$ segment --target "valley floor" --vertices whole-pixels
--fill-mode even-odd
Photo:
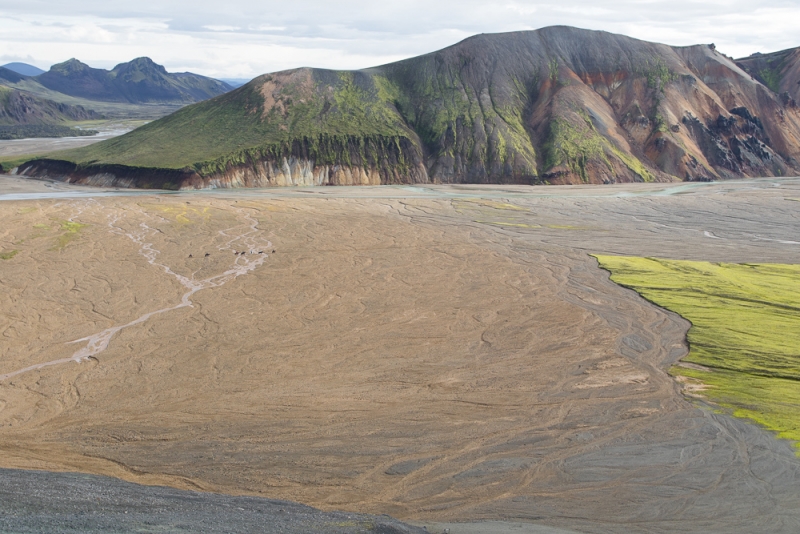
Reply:
[[[101,120],[72,124],[86,130],[95,130],[100,133],[94,136],[78,137],[34,138],[9,140],[0,140],[0,163],[5,159],[21,156],[31,156],[86,146],[124,134],[147,122],[143,120],[133,120],[121,119],[117,120]]]
[[[688,322],[613,283],[590,254],[640,256],[719,262],[800,263],[797,238],[800,179],[766,179],[720,183],[566,187],[480,186],[360,187],[182,192],[111,192],[87,198],[84,187],[52,192],[37,181],[24,198],[26,182],[3,176],[0,213],[0,461],[0,467],[98,473],[142,483],[291,500],[326,509],[381,514],[458,531],[498,525],[510,532],[551,528],[590,532],[794,532],[800,528],[800,463],[791,444],[744,420],[732,418],[701,397],[689,402],[667,370],[686,355]]]

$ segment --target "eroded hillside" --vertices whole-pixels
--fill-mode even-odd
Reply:
[[[553,26],[536,31],[476,36],[438,52],[367,70],[340,72],[306,68],[262,76],[232,92],[192,106],[117,139],[51,157],[62,162],[38,161],[21,166],[19,173],[101,185],[188,187],[404,183],[604,183],[640,181],[707,180],[736,177],[777,176],[800,172],[800,114],[792,98],[782,96],[712,46],[671,47],[607,33]],[[169,181],[152,178],[169,170]]]

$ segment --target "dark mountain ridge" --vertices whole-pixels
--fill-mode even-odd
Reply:
[[[186,108],[117,139],[62,154],[50,174],[89,183],[109,183],[108,164],[126,185],[139,185],[157,169],[169,170],[169,187],[213,187],[436,182],[505,183],[603,183],[636,181],[703,180],[738,177],[783,175],[800,172],[800,114],[795,106],[710,45],[674,47],[607,33],[567,27],[552,27],[534,31],[477,35],[445,49],[411,59],[359,71],[299,69],[261,76],[232,92]],[[47,175],[49,162],[40,160],[20,167],[22,174]],[[148,186],[161,186],[149,177]]]
[[[65,124],[69,122],[102,119],[102,115],[79,106],[74,106],[36,97],[30,94],[0,85],[0,139],[18,139],[30,137],[53,137],[94,135],[96,131],[74,129]]]
[[[101,101],[138,103],[159,102],[195,102],[216,96],[232,89],[229,85],[223,82],[191,73],[169,74],[164,67],[155,63],[150,58],[142,57],[126,63],[120,63],[110,71],[93,68],[75,59],[51,66],[49,71],[35,77],[37,82],[49,89],[72,96]]]
[[[100,114],[82,107],[69,105],[38,98],[23,92],[0,86],[0,125],[29,125],[52,124],[70,121],[80,121],[93,120],[103,118]]]

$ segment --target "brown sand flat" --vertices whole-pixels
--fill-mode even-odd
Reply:
[[[665,370],[685,353],[686,321],[613,284],[587,253],[620,253],[723,261],[800,261],[796,230],[800,182],[789,179],[719,184],[568,188],[475,187],[298,189],[0,202],[0,252],[19,251],[0,265],[0,376],[0,429],[0,467],[90,471],[140,482],[294,500],[315,506],[442,522],[507,519],[593,531],[646,528],[651,531],[746,530],[765,521],[790,530],[800,524],[800,465],[789,446],[755,427],[688,403]],[[66,361],[16,374],[21,370],[75,357],[83,362]]]

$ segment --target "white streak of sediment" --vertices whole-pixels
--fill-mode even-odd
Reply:
[[[256,269],[266,261],[268,254],[257,254],[253,260],[243,255],[237,255],[231,268],[220,274],[201,280],[186,277],[175,272],[168,266],[157,261],[160,251],[154,248],[153,244],[145,241],[146,237],[156,232],[145,223],[140,223],[140,232],[126,232],[116,224],[119,220],[119,216],[111,216],[108,224],[112,233],[126,236],[139,246],[139,253],[152,265],[158,267],[181,283],[188,291],[182,295],[180,303],[173,306],[149,312],[126,324],[112,327],[92,335],[70,342],[75,343],[86,342],[85,346],[77,351],[70,357],[33,365],[10,373],[0,375],[0,381],[5,380],[24,373],[71,362],[81,363],[105,351],[114,335],[124,329],[145,322],[154,316],[186,307],[192,307],[191,297],[198,291],[221,286]],[[272,246],[271,242],[259,239],[258,221],[240,210],[237,211],[249,222],[249,231],[239,235],[229,235],[236,227],[220,231],[220,235],[231,239],[217,249],[221,251],[231,250],[234,243],[240,242],[242,247],[249,251],[255,253],[259,247],[268,248]],[[69,219],[71,221],[84,211],[81,205],[79,212]]]

